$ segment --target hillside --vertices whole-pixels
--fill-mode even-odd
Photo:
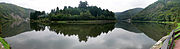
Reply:
[[[144,9],[140,8],[133,8],[135,9],[131,9],[123,12],[116,12],[115,15],[118,20],[124,20],[131,19],[131,17],[135,15]]]
[[[30,12],[33,12],[34,10],[20,7],[20,6],[15,5],[7,3],[0,3],[0,18],[3,20],[24,20],[30,17]]]
[[[143,10],[139,13],[137,14],[139,15],[134,16],[133,19],[134,20],[149,21],[180,21],[178,20],[180,17],[180,13],[179,15],[180,11],[180,0],[158,0],[158,1],[150,5]]]

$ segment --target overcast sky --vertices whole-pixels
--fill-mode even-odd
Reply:
[[[62,9],[64,6],[68,6],[77,7],[79,3],[79,1],[88,1],[88,4],[91,6],[92,5],[96,6],[95,5],[102,8],[103,9],[109,9],[110,11],[117,12],[121,12],[129,9],[136,8],[144,8],[153,3],[158,0],[0,0],[0,2],[3,2],[15,4],[22,7],[29,8],[40,11],[43,11],[50,12],[51,9],[58,7]]]

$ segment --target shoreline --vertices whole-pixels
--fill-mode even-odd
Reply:
[[[32,22],[45,23],[58,23],[71,24],[98,24],[111,23],[117,22],[117,20],[82,20],[70,21],[71,20],[63,21],[44,21],[32,20],[34,21],[29,21]]]
[[[132,21],[130,22],[141,23],[163,23],[170,24],[174,24],[178,22],[176,22],[164,21]]]

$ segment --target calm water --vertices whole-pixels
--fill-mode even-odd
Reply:
[[[41,24],[37,23],[21,22],[7,22],[9,23],[4,23],[2,26],[2,33],[1,37],[5,38],[6,41],[11,45],[12,49],[149,49],[152,45],[156,43],[156,41],[160,39],[160,38],[168,33],[165,32],[168,32],[174,28],[174,25],[170,24],[166,24],[148,23],[132,23],[120,22],[116,23],[98,24]]]

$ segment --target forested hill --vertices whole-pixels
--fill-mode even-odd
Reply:
[[[144,9],[142,8],[135,8],[133,9],[127,10],[123,12],[116,12],[115,15],[117,20],[124,20],[131,19],[131,17],[136,15],[138,13]]]
[[[139,15],[134,16],[133,19],[134,20],[149,21],[180,21],[178,20],[180,17],[180,0],[158,0],[158,1],[150,5],[142,11],[139,13],[137,14]]]
[[[52,9],[50,13],[46,15],[45,12],[35,11],[37,12],[31,13],[31,20],[40,20],[44,18],[46,18],[46,20],[49,19],[47,20],[54,21],[62,21],[66,20],[64,21],[69,20],[115,20],[115,14],[111,11],[110,11],[107,9],[103,9],[99,7],[95,6],[89,6],[87,1],[84,2],[80,1],[80,3],[78,7],[64,6],[64,7],[63,9],[59,9],[59,7],[55,8],[57,9]]]
[[[0,3],[0,18],[3,20],[22,20],[29,19],[30,15],[30,12],[33,12],[34,10],[20,7],[20,6],[15,5],[7,3]]]

